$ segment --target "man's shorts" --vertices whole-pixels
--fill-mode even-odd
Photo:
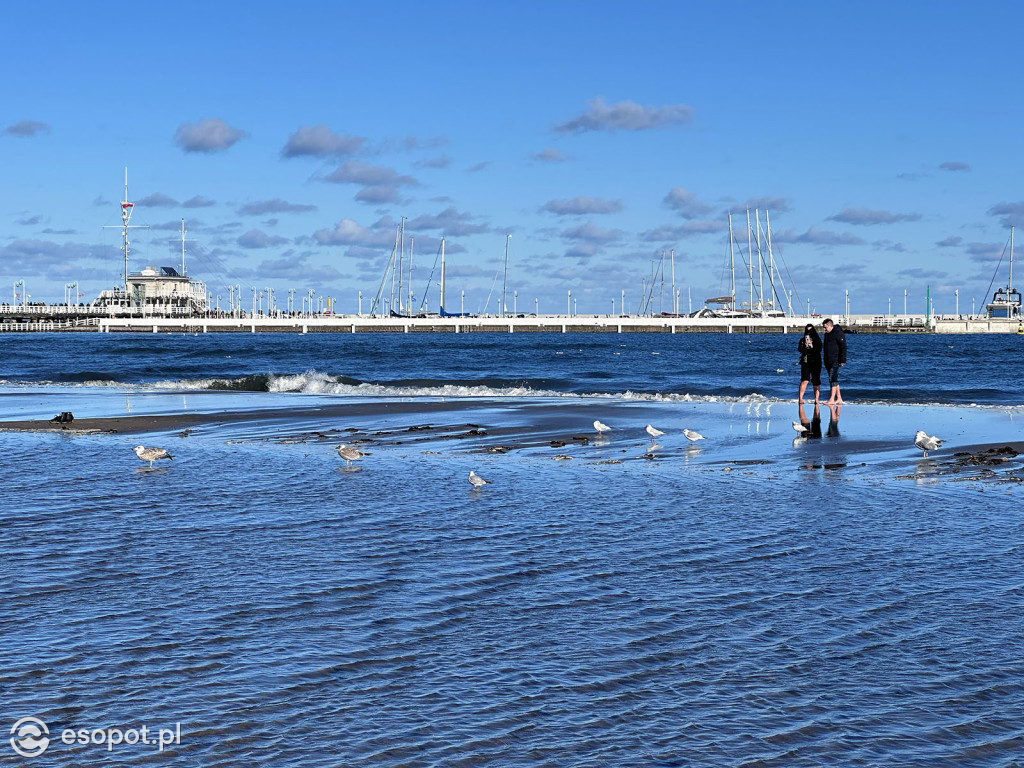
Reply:
[[[834,387],[839,385],[840,381],[839,370],[840,372],[840,363],[834,363],[829,366],[827,371],[830,387]]]

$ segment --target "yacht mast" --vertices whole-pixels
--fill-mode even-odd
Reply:
[[[765,303],[763,291],[763,258],[761,244],[761,233],[759,213],[759,209],[755,209],[756,233],[756,242],[758,253],[759,292],[759,309],[763,318],[765,312]]]
[[[673,314],[679,314],[678,300],[676,290],[674,260],[674,249],[671,249],[670,253],[671,267],[671,282]]]
[[[511,235],[507,233],[506,240],[504,262],[504,268],[503,283],[501,307],[501,316],[504,317],[507,312],[506,295],[508,265],[509,243]]]
[[[441,268],[440,291],[440,309],[444,311],[445,303],[445,239],[442,237],[441,248]]]
[[[1014,228],[1010,226],[1010,285],[1007,291],[1007,298],[1010,299],[1010,292],[1014,290]]]
[[[729,232],[730,269],[731,271],[731,288],[730,293],[732,300],[732,311],[735,312],[736,307],[735,284],[735,269],[734,246],[731,210],[728,216]]]
[[[748,310],[751,316],[753,315],[753,294],[752,253],[752,246],[751,229],[749,213],[749,208],[746,212],[747,220],[748,242],[748,270],[750,295],[749,298]]]
[[[664,313],[663,295],[664,291],[664,252],[662,249],[661,256],[661,263],[660,268],[661,274],[659,294],[659,312]]]
[[[403,309],[403,299],[402,295],[403,291],[404,263],[404,226],[406,218],[403,215],[401,222],[401,246],[399,255],[398,270],[398,284],[399,306],[398,310],[401,315]]]

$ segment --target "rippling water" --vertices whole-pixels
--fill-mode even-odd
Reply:
[[[598,394],[738,399],[755,393],[770,398],[794,399],[799,378],[796,334],[474,334],[219,334],[173,336],[148,334],[8,334],[0,338],[0,386],[21,383],[161,386],[165,389],[220,389],[325,392],[379,395],[587,395]],[[1012,372],[1019,369],[1024,339],[1015,335],[849,335],[849,362],[843,371],[846,398],[864,402],[1024,405]]]
[[[2,433],[0,558],[0,701],[7,726],[30,714],[46,722],[56,743],[29,765],[336,766],[1014,766],[1024,752],[1023,539],[1020,486],[989,483],[914,483],[856,464],[854,449],[842,470],[807,469],[797,456],[744,465],[744,446],[775,445],[766,415],[722,408],[701,459],[687,461],[681,445],[665,460],[639,460],[641,439],[576,447],[573,461],[554,462],[547,447],[499,455],[473,453],[454,441],[396,442],[374,448],[358,469],[346,471],[327,440],[287,441],[252,423],[145,437],[174,453],[175,461],[148,471],[131,455],[132,436]],[[182,742],[161,754],[152,747],[60,744],[62,728],[168,727],[181,722]],[[705,412],[683,403],[644,403],[636,418]],[[494,483],[477,492],[465,480],[470,467]],[[254,373],[204,370],[197,360],[195,376]],[[714,459],[716,450],[733,451],[728,468]],[[15,765],[13,752],[3,743],[0,763]],[[122,402],[118,390],[88,396]],[[856,434],[856,410],[849,410],[847,433]],[[342,374],[337,361],[317,368]]]

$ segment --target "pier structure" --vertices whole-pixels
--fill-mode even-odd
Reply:
[[[749,317],[703,317],[648,315],[486,315],[467,317],[442,317],[434,315],[407,317],[280,312],[273,315],[235,316],[224,314],[191,315],[183,313],[135,314],[87,305],[0,304],[0,332],[56,332],[69,331],[159,333],[431,333],[528,332],[565,333],[591,332],[606,333],[787,333],[800,331],[809,321],[819,325],[825,316]],[[841,326],[857,333],[1016,333],[1020,327],[1019,318],[992,318],[982,315],[844,315],[839,313],[831,315]]]

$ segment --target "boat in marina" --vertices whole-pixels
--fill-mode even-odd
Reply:
[[[749,300],[737,303],[736,256],[735,240],[731,212],[728,217],[729,242],[728,271],[730,277],[729,294],[711,298],[705,300],[705,308],[693,316],[728,318],[784,317],[793,315],[792,290],[787,292],[781,271],[772,247],[770,222],[767,209],[764,213],[765,223],[762,230],[760,212],[755,209],[755,225],[751,227],[750,212],[747,209],[747,254],[745,258],[740,248],[741,269],[745,271],[749,286]]]
[[[1009,319],[1021,317],[1021,292],[1013,287],[1013,266],[1014,228],[1011,226],[1009,244],[1009,266],[1008,281],[1005,286],[996,290],[993,294],[992,301],[986,305],[987,314],[989,318]],[[996,274],[998,274],[999,265],[997,265]]]

